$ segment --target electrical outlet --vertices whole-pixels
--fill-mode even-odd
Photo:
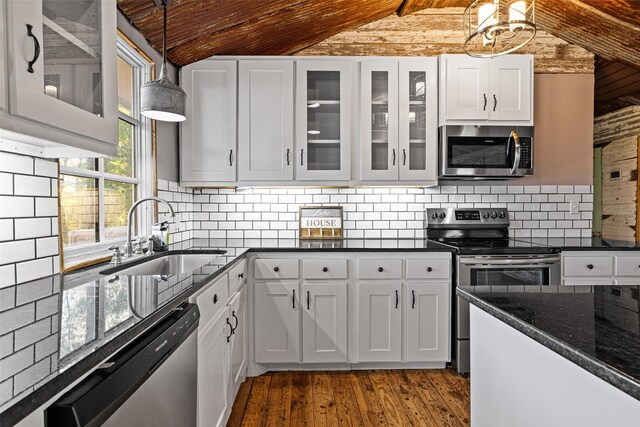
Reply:
[[[569,210],[570,214],[576,214],[580,212],[579,207],[579,202],[575,201],[571,201],[570,204],[570,208]]]

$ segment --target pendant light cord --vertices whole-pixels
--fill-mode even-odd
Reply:
[[[162,50],[163,60],[161,68],[160,76],[159,78],[160,80],[166,77],[166,45],[167,23],[167,6],[166,1],[163,1],[163,39]]]

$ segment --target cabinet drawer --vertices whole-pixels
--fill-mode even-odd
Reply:
[[[359,279],[379,279],[402,278],[402,259],[361,259],[359,262]]]
[[[609,256],[590,257],[591,256],[578,257],[564,257],[564,276],[611,276],[613,273],[613,257]]]
[[[446,259],[427,259],[416,258],[412,259],[407,259],[406,274],[406,279],[446,279],[450,277],[452,266],[450,260]]]
[[[245,278],[245,267],[246,261],[242,260],[230,269],[228,274],[229,276],[229,294],[232,295],[241,287],[244,282]]]
[[[636,256],[616,256],[615,271],[615,276],[629,276],[640,277],[640,257]]]
[[[213,284],[208,287],[205,291],[196,297],[196,302],[200,311],[201,316],[200,321],[200,325],[206,325],[219,311],[221,309],[225,307],[229,294],[228,286],[229,282],[228,276],[226,274],[215,280]]]
[[[299,276],[299,264],[298,259],[255,259],[255,279],[297,279]]]
[[[302,262],[303,271],[302,276],[306,279],[347,279],[347,259],[303,259]]]

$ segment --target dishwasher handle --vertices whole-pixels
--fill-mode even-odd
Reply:
[[[546,257],[524,258],[493,259],[477,257],[479,258],[460,258],[459,262],[462,265],[536,265],[557,263],[560,262],[560,257]]]

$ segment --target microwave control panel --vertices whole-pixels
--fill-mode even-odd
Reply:
[[[531,163],[531,142],[530,138],[522,138],[520,142],[521,148],[520,161],[518,167],[521,168],[528,169],[532,167]]]

